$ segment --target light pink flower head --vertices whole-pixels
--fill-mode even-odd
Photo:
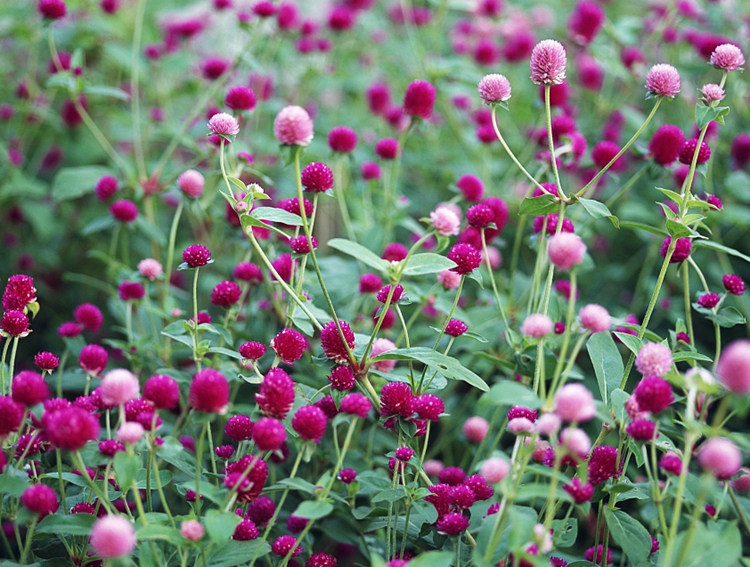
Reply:
[[[596,408],[593,396],[589,390],[581,384],[567,384],[558,391],[555,396],[555,412],[563,421],[574,422],[583,422],[588,421],[596,415]]]
[[[702,469],[710,472],[718,479],[723,480],[727,479],[735,474],[740,470],[742,463],[742,456],[740,451],[736,445],[729,439],[721,437],[716,437],[705,442],[700,449],[698,455],[698,461]]]
[[[125,369],[120,368],[109,371],[103,378],[101,384],[102,399],[106,404],[113,405],[121,405],[140,396],[140,388],[138,378],[132,373]]]
[[[450,270],[444,270],[437,275],[437,279],[439,283],[443,284],[444,288],[449,290],[453,289],[457,289],[459,285],[461,280],[461,276],[457,273]]]
[[[589,437],[583,430],[578,428],[568,427],[563,430],[560,435],[561,444],[567,448],[570,451],[582,458],[586,457],[591,447],[591,442]]]
[[[500,482],[507,477],[510,471],[510,465],[507,460],[500,457],[491,457],[482,464],[479,474],[490,484],[495,484]]]
[[[202,194],[205,182],[204,176],[200,172],[190,169],[182,173],[177,180],[177,185],[184,194],[192,198],[199,198]]]
[[[144,435],[145,431],[141,424],[133,421],[134,422],[126,422],[118,428],[116,435],[118,439],[124,443],[132,445],[136,444]]]
[[[670,370],[673,360],[671,350],[665,345],[661,343],[648,343],[643,345],[636,356],[635,365],[639,372],[644,376],[650,377],[653,376],[662,377]]]
[[[603,307],[597,304],[590,304],[583,307],[579,312],[579,314],[582,326],[593,333],[608,331],[611,325],[611,318],[607,310]]]
[[[152,281],[161,275],[163,271],[162,265],[156,260],[152,258],[148,258],[140,261],[137,267],[139,272],[142,276],[147,278]]]
[[[439,234],[443,236],[450,236],[458,234],[461,221],[459,216],[450,208],[446,206],[438,206],[435,210],[430,213],[430,221]]]
[[[210,118],[208,124],[209,129],[213,134],[221,136],[236,136],[240,130],[239,124],[236,118],[229,114],[225,113],[217,113]]]
[[[110,514],[98,519],[93,526],[90,537],[90,544],[95,554],[101,558],[112,558],[123,557],[131,554],[135,547],[136,543],[136,535],[132,523],[122,516]]]
[[[521,333],[533,338],[540,338],[552,332],[554,325],[553,321],[546,315],[539,313],[529,315],[521,326]]]
[[[462,427],[462,431],[469,441],[477,443],[481,442],[487,434],[489,430],[489,424],[487,420],[480,416],[472,416],[465,421]]]
[[[587,248],[582,239],[577,234],[566,232],[561,232],[551,237],[548,244],[548,252],[550,261],[558,268],[566,271],[579,264],[583,261]]]
[[[679,73],[674,67],[668,64],[656,64],[647,72],[645,88],[654,95],[670,98],[674,98],[680,91],[681,85],[681,81]]]
[[[384,338],[380,338],[375,340],[372,346],[371,356],[374,357],[379,355],[387,351],[396,349],[396,345],[391,340]],[[390,372],[395,367],[397,360],[383,360],[372,364],[373,369],[383,372]]]
[[[720,356],[716,371],[720,381],[727,389],[736,394],[746,394],[750,393],[750,341],[746,340],[737,340],[724,349]]]
[[[722,44],[715,48],[714,52],[710,55],[710,63],[714,66],[725,71],[736,71],[741,69],[745,62],[744,56],[741,50],[737,46],[730,44]]]
[[[500,74],[488,74],[481,79],[477,88],[483,103],[489,105],[501,102],[505,102],[511,98],[511,86],[507,78]]]
[[[720,101],[724,99],[725,95],[725,90],[719,85],[711,83],[703,85],[701,89],[702,99],[707,105],[715,101]]]
[[[274,135],[281,144],[307,146],[313,140],[313,122],[306,110],[299,106],[287,106],[279,112],[274,121]]]
[[[530,60],[531,80],[537,84],[554,85],[561,84],[565,80],[567,59],[565,49],[561,43],[552,39],[547,39],[538,43],[533,49]]]
[[[186,520],[181,524],[180,531],[181,535],[187,539],[193,541],[198,541],[203,538],[205,531],[200,521],[196,520]]]

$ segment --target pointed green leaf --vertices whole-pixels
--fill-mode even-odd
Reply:
[[[222,542],[230,539],[237,525],[241,522],[242,518],[231,512],[221,512],[216,509],[211,509],[205,515],[204,522],[206,530],[211,540],[215,542]]]
[[[441,255],[433,253],[422,253],[414,255],[410,258],[406,267],[402,273],[405,276],[412,276],[436,273],[455,267],[456,263]]]
[[[36,533],[51,534],[61,534],[87,536],[90,534],[93,525],[97,518],[89,514],[67,514],[57,513],[45,517],[36,527]]]
[[[593,334],[587,342],[587,349],[596,375],[599,388],[602,399],[607,406],[611,408],[610,395],[613,390],[618,387],[622,378],[624,371],[624,367],[620,353],[610,333],[608,332],[599,332]]]
[[[330,501],[320,500],[315,500],[311,501],[305,501],[301,503],[293,513],[296,516],[309,519],[318,519],[326,517],[333,511],[334,507]]]
[[[277,222],[292,226],[303,226],[303,221],[300,215],[288,212],[287,210],[271,207],[260,207],[253,210],[249,215],[254,219],[273,222]]]
[[[622,548],[624,552],[633,563],[637,564],[647,559],[651,552],[652,541],[650,536],[645,527],[622,510],[613,510],[605,506],[604,511],[605,518],[611,534],[615,542]]]
[[[369,266],[383,273],[387,273],[390,263],[379,257],[373,252],[361,245],[350,240],[340,238],[336,238],[328,241],[328,246],[339,251],[351,256]]]
[[[511,406],[516,405],[528,407],[535,410],[543,405],[543,400],[536,395],[531,389],[517,382],[508,380],[501,380],[492,386],[487,393],[482,396],[483,400],[495,405]]]
[[[530,197],[523,200],[520,207],[519,214],[525,214],[539,216],[549,212],[555,211],[560,207],[555,196],[550,194],[546,194],[536,197]]]

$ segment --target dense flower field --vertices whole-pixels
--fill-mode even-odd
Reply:
[[[742,70],[750,39],[750,6],[738,0],[619,1],[403,0],[269,1],[247,0],[11,0],[0,5],[0,209],[2,317],[0,321],[0,565],[400,567],[750,566],[750,360],[748,280],[750,276],[750,89]]]

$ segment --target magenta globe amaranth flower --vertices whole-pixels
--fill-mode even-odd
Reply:
[[[478,84],[477,90],[482,100],[483,104],[490,105],[506,101],[511,98],[511,87],[510,83],[506,77],[500,74],[488,74],[482,78]]]
[[[225,137],[236,136],[240,130],[239,124],[236,118],[226,113],[218,113],[209,118],[208,127],[212,134]]]
[[[734,71],[741,70],[745,62],[744,56],[739,47],[731,44],[723,44],[716,47],[710,57],[710,63],[715,67],[727,71]]]
[[[307,146],[313,140],[313,122],[306,110],[301,107],[292,105],[284,108],[278,113],[274,121],[274,134],[280,144]]]
[[[428,119],[432,114],[436,96],[436,91],[434,86],[429,82],[422,80],[416,80],[409,84],[405,92],[403,106],[404,112],[408,115]]]
[[[681,81],[679,73],[673,66],[666,64],[657,64],[652,67],[647,74],[645,87],[653,96],[663,96],[669,98],[673,98],[680,92],[681,86]]]
[[[533,48],[530,60],[531,79],[535,84],[556,85],[560,84],[565,80],[567,59],[565,49],[561,43],[551,39],[547,39],[540,42]]]

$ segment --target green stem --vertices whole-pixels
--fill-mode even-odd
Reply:
[[[194,273],[192,301],[193,305],[193,323],[191,327],[191,331],[193,342],[193,358],[198,370],[201,370],[201,361],[198,356],[198,345],[197,341],[198,333],[198,310],[197,301],[199,268],[197,266]]]
[[[750,524],[741,507],[738,501],[733,487],[729,483],[729,493],[730,497],[742,524],[749,537],[750,535]]]
[[[508,322],[499,294],[495,279],[493,273],[488,253],[486,241],[485,229],[481,228],[481,237],[482,245],[485,261],[497,305],[506,330],[510,329]]]
[[[697,434],[690,432],[687,435],[685,448],[682,461],[680,476],[674,501],[674,506],[672,516],[672,521],[667,542],[667,547],[665,551],[663,565],[671,565],[670,561],[674,550],[683,502],[683,498],[688,476],[688,467],[691,457],[694,444],[697,439]]]
[[[508,155],[515,164],[530,181],[532,183],[538,188],[543,191],[543,194],[549,194],[549,191],[542,186],[523,166],[518,160],[515,155],[508,146],[498,128],[496,116],[496,105],[493,105],[491,109],[491,116],[493,128],[498,139]]]
[[[27,531],[25,544],[22,550],[20,560],[20,564],[23,565],[26,563],[26,559],[30,550],[32,540],[33,540],[34,533],[38,520],[38,515],[36,515],[32,521]]]
[[[165,277],[164,285],[163,304],[163,310],[166,312],[168,305],[167,306],[170,293],[170,279],[173,268],[177,230],[184,206],[184,198],[181,198],[174,215],[170,230],[169,241],[167,255],[166,269],[164,273]]]
[[[146,2],[146,0],[139,0],[136,9],[135,25],[133,35],[133,41],[131,53],[131,79],[130,83],[131,99],[131,111],[133,126],[133,137],[135,152],[136,162],[139,175],[142,180],[146,179],[147,174],[144,157],[144,153],[140,121],[139,71],[140,55],[140,50]]]
[[[565,200],[565,195],[561,183],[557,164],[557,160],[554,147],[554,142],[552,132],[550,95],[551,85],[549,84],[545,84],[544,91],[545,112],[547,131],[548,144],[550,155],[550,159],[553,172],[559,195],[561,200]],[[561,223],[562,219],[558,221]]]
[[[200,432],[196,449],[196,472],[195,485],[196,499],[195,504],[196,516],[200,519],[201,511],[201,495],[200,488],[203,464],[202,465],[203,458],[204,440],[208,426],[208,420],[203,425]]]
[[[12,341],[6,339],[3,347],[2,358],[0,361],[0,395],[6,395],[5,382],[5,363],[8,349]],[[9,380],[9,386],[10,384],[10,378]]]
[[[233,190],[226,171],[225,162],[224,152],[225,146],[225,139],[222,135],[220,142],[220,165],[222,176],[224,180],[230,195],[235,198]]]
[[[55,449],[58,480],[58,487],[60,492],[61,498],[61,502],[63,509],[65,515],[69,514],[67,503],[66,495],[65,486],[62,475],[62,471],[61,454],[59,449]]]
[[[336,171],[334,177],[333,191],[339,206],[340,212],[348,238],[354,242],[356,239],[350,216],[344,195],[342,183],[343,171],[342,165],[347,156],[341,155],[336,162],[335,167]]]
[[[91,489],[99,499],[101,505],[105,507],[109,513],[116,513],[116,511],[110,502],[108,496],[95,482],[89,475],[84,462],[79,451],[77,451],[72,454],[73,459],[81,474]]]
[[[9,390],[12,381],[14,377],[14,372],[15,360],[17,352],[17,347],[19,340],[19,336],[14,336],[12,343],[11,354],[9,362]]]

